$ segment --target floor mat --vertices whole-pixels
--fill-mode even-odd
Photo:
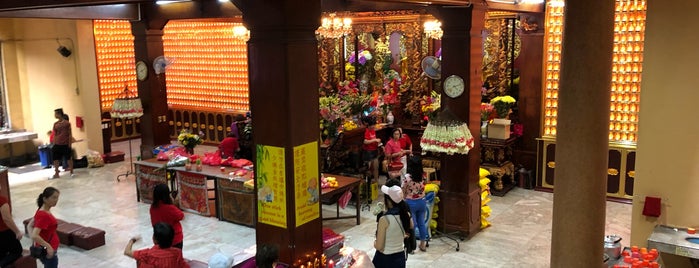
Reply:
[[[18,167],[12,167],[7,170],[12,173],[21,174],[35,171],[44,169],[44,167],[40,164],[42,163],[33,163],[35,164],[30,164]]]

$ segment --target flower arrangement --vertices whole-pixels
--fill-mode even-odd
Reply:
[[[420,102],[421,111],[424,116],[423,120],[428,120],[434,117],[439,109],[441,100],[441,95],[435,91],[432,91],[430,96],[423,96]]]
[[[193,152],[194,147],[197,147],[195,146],[203,143],[203,141],[198,134],[193,134],[188,130],[182,129],[179,135],[178,136],[178,142],[182,145],[191,153]]]
[[[319,99],[320,127],[323,135],[327,137],[332,138],[336,137],[338,133],[338,128],[340,124],[341,120],[342,114],[340,106],[340,98],[336,95],[329,96],[321,97]]]
[[[372,99],[371,95],[363,94],[359,91],[355,82],[350,80],[338,83],[335,87],[326,83],[321,84],[319,90],[321,92],[319,100],[319,111],[320,119],[319,125],[322,138],[336,138],[340,131],[346,131],[358,127],[352,120],[356,119],[363,112],[368,108]]]
[[[347,61],[345,68],[347,78],[353,80],[358,77],[364,79],[363,77],[365,77],[371,81],[375,60],[372,54],[369,50],[360,49],[358,55],[353,52],[348,56]]]
[[[339,84],[339,88],[338,93],[340,100],[340,107],[343,113],[349,117],[351,117],[354,115],[358,115],[365,110],[363,109],[368,108],[371,97],[370,95],[361,94],[357,88],[355,83],[351,81],[344,81]]]
[[[356,60],[359,64],[363,66],[364,65],[373,58],[373,57],[370,51],[366,50],[360,50],[358,60],[354,52],[351,53],[348,60],[350,64],[354,64]]]
[[[510,109],[516,101],[514,98],[508,95],[504,95],[506,96],[499,96],[494,98],[490,100],[490,105],[491,103],[494,107],[496,112],[497,118],[505,118],[508,116]]]
[[[493,105],[489,103],[481,103],[481,121],[489,121],[494,115],[494,109],[495,109]]]

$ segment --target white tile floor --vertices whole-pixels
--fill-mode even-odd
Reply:
[[[107,165],[101,168],[77,169],[74,179],[67,176],[54,180],[46,180],[53,171],[48,169],[22,174],[9,173],[15,222],[21,224],[22,220],[32,216],[36,209],[36,197],[45,186],[53,186],[62,191],[58,205],[53,211],[58,218],[83,225],[92,226],[106,230],[106,245],[89,251],[71,247],[59,247],[60,267],[135,267],[135,261],[121,254],[129,237],[137,235],[147,238],[152,234],[148,212],[148,205],[136,202],[134,176],[117,183],[116,179],[117,174],[125,173],[128,168],[128,142],[113,143],[113,150],[125,151],[127,161]],[[503,197],[492,197],[491,207],[493,211],[490,219],[492,226],[482,231],[469,240],[461,242],[461,249],[456,253],[454,241],[443,238],[433,239],[427,252],[419,252],[409,257],[408,267],[549,267],[553,194],[515,188]],[[205,261],[218,250],[232,255],[255,244],[255,229],[187,213],[182,225],[185,233],[183,254],[187,258]],[[373,234],[375,230],[375,217],[365,210],[362,214],[362,224],[357,226],[354,219],[323,222],[327,226],[345,235],[349,246],[366,251],[373,257]],[[620,234],[625,241],[629,241],[631,205],[607,202],[607,234]],[[214,148],[200,145],[195,151],[201,153]],[[134,248],[150,246],[150,241],[138,242]],[[26,248],[31,242],[26,236],[22,242]],[[347,207],[346,214],[354,213],[354,207]],[[139,145],[135,140],[132,145],[135,153]],[[333,205],[323,209],[335,213]]]

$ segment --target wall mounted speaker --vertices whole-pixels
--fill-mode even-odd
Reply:
[[[62,45],[58,47],[57,50],[63,57],[68,57],[72,54],[71,50],[70,50],[64,46],[63,47]]]

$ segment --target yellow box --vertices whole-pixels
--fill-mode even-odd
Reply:
[[[376,200],[378,197],[378,186],[377,182],[374,182],[370,185],[371,189],[371,200]]]

